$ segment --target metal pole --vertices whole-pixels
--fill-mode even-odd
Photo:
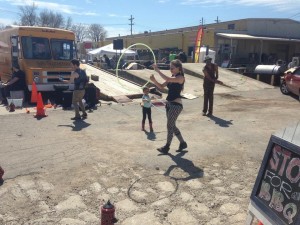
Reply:
[[[233,45],[232,47],[233,42],[231,37],[230,41],[231,39],[231,43],[230,54],[230,63],[232,58],[232,53]]]
[[[260,40],[260,47],[261,45],[260,51],[260,55],[259,62],[261,65],[261,59],[262,61],[261,57],[262,58],[263,44],[263,40]]]

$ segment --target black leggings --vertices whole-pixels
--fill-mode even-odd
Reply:
[[[142,106],[143,110],[142,108],[143,116],[142,123],[145,123],[146,119],[147,114],[148,116],[149,123],[152,123],[151,112],[151,108],[143,107]]]
[[[183,109],[183,108],[182,104],[172,102],[168,102],[166,105],[167,124],[167,144],[171,144],[173,137],[174,133],[180,142],[182,142],[184,141],[181,134],[180,130],[178,129],[176,125],[176,121],[178,117]]]

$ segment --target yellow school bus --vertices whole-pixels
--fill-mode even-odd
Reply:
[[[38,91],[54,91],[56,87],[68,85],[61,82],[58,77],[69,79],[71,72],[70,61],[74,58],[76,58],[75,37],[74,33],[71,31],[61,29],[41,27],[13,26],[0,31],[0,75],[1,81],[7,81],[11,76],[12,63],[17,63],[26,75],[26,83],[30,92],[31,92],[33,80],[36,83]],[[74,84],[69,84],[69,91],[74,89]]]

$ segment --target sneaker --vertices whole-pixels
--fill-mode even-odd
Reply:
[[[202,116],[206,116],[206,113],[204,112],[202,112]]]
[[[210,117],[214,116],[211,114],[213,113],[209,113],[205,116]]]
[[[157,148],[157,150],[163,154],[168,154],[169,148],[170,147],[166,145],[160,148]]]
[[[187,143],[185,142],[181,142],[183,143],[180,143],[178,150],[175,152],[181,152],[182,150],[187,148]]]
[[[70,119],[73,120],[80,120],[82,118],[79,116],[80,117],[76,116]]]
[[[86,113],[82,115],[82,119],[86,119],[87,117],[87,113]]]

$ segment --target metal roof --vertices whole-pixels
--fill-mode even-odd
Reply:
[[[217,36],[223,37],[231,39],[241,39],[256,40],[260,40],[277,41],[283,41],[296,42],[300,42],[300,39],[281,38],[273,37],[267,37],[257,36],[245,34],[226,33],[216,33]]]

